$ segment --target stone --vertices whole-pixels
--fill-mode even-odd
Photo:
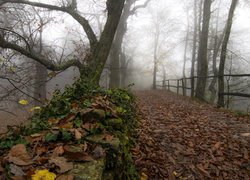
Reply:
[[[104,158],[100,158],[102,159],[91,161],[92,162],[82,163],[76,163],[74,164],[74,168],[67,174],[69,174],[74,176],[75,180],[101,180],[102,178],[103,172],[105,168],[105,162]]]
[[[121,130],[123,127],[123,122],[121,118],[116,118],[112,119],[108,119],[105,121],[108,126],[112,126],[115,130]]]
[[[114,137],[110,140],[106,141],[108,140],[105,140],[105,137],[108,135],[104,134],[99,134],[95,135],[87,136],[86,139],[90,141],[98,144],[109,145],[110,145],[115,148],[118,149],[120,144],[120,140],[119,139]]]

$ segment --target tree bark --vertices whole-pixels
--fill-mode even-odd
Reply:
[[[203,17],[202,32],[200,37],[199,46],[198,56],[197,73],[198,78],[197,81],[196,92],[195,97],[200,100],[204,101],[205,99],[206,79],[207,81],[207,79],[203,77],[206,77],[208,73],[207,50],[208,40],[209,27],[211,8],[211,6],[212,0],[206,0],[204,1],[203,12]]]
[[[218,101],[217,103],[218,107],[224,107],[224,95],[221,93],[224,93],[224,73],[225,63],[226,59],[228,42],[230,37],[231,30],[233,22],[234,13],[238,2],[238,0],[232,0],[229,12],[226,26],[224,39],[223,39],[221,52],[219,68],[218,76]]]
[[[107,19],[99,41],[97,40],[96,36],[87,19],[86,19],[77,12],[76,8],[72,8],[71,6],[58,6],[24,0],[1,0],[0,4],[13,3],[31,5],[31,6],[45,8],[50,10],[61,11],[67,13],[71,16],[81,25],[87,36],[90,44],[90,50],[89,54],[85,57],[84,61],[89,63],[86,64],[80,62],[78,59],[71,59],[66,61],[62,64],[56,64],[51,60],[46,58],[42,55],[38,54],[26,47],[22,47],[18,45],[11,42],[6,41],[4,37],[0,35],[0,47],[14,50],[40,63],[50,70],[55,71],[59,71],[64,70],[72,66],[78,67],[82,78],[86,79],[87,81],[92,83],[99,84],[100,77],[108,56],[114,37],[120,18],[124,5],[125,0],[108,0],[106,1],[108,16],[107,14]]]
[[[195,84],[194,80],[195,64],[196,59],[197,41],[197,0],[194,0],[194,24],[193,41],[192,54],[191,71],[191,97],[194,97],[194,84]]]

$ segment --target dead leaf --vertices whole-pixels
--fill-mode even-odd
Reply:
[[[106,134],[103,139],[108,142],[111,142],[114,138],[114,136],[112,135]]]
[[[62,148],[64,148],[64,153],[65,157],[68,157],[66,158],[72,161],[84,161],[86,162],[93,161],[93,158],[85,152],[83,150],[81,147],[75,146],[66,145]]]
[[[82,134],[76,129],[74,129],[74,133],[75,137],[76,140],[80,140],[82,138]]]
[[[246,137],[250,137],[250,133],[242,133],[241,136]]]
[[[212,151],[215,151],[219,149],[222,143],[221,142],[217,142],[212,148]]]
[[[15,176],[10,178],[13,180],[24,180],[26,179],[22,176]]]
[[[74,176],[72,175],[60,175],[60,176],[55,179],[57,180],[74,180]]]
[[[73,163],[71,162],[67,162],[67,159],[63,157],[52,157],[49,161],[49,163],[53,163],[58,167],[59,167],[58,173],[64,173],[72,169],[73,169]]]
[[[4,169],[1,165],[1,162],[0,165],[0,173],[1,175],[4,171]]]
[[[143,172],[142,174],[141,172],[141,175],[140,180],[148,180],[148,176]]]
[[[42,155],[42,154],[47,152],[48,151],[48,147],[44,146],[39,147],[41,146],[37,147],[36,149],[36,153],[38,156]]]
[[[210,177],[211,177],[208,171],[205,170],[202,164],[198,164],[197,166],[198,170],[200,170],[205,176]]]
[[[16,144],[18,145],[13,146],[9,152],[7,156],[8,161],[14,163],[16,165],[24,166],[28,165],[33,164],[33,162],[31,158],[27,152],[26,149],[25,145],[21,144]]]
[[[62,124],[58,126],[59,128],[68,129],[72,129],[73,127],[73,122],[69,122]]]
[[[10,172],[15,176],[24,176],[25,174],[21,167],[17,166],[14,164],[10,164]]]
[[[59,146],[57,147],[53,150],[52,157],[56,157],[62,155],[64,152],[63,146]]]
[[[59,121],[59,119],[55,118],[50,118],[49,117],[48,122],[50,125],[57,124]]]

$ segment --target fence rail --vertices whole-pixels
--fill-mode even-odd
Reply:
[[[187,80],[195,81],[195,79],[202,78],[207,78],[205,79],[214,78],[219,78],[222,76],[195,76],[193,77],[184,78],[176,79],[169,79],[161,81],[157,81],[157,83],[161,83],[162,84],[157,84],[157,87],[161,87],[163,89],[169,90],[170,92],[170,88],[176,88],[177,94],[180,94],[180,91],[182,91],[182,95],[186,96],[186,91],[187,89],[192,91],[195,92],[195,87],[187,87],[186,85]],[[231,92],[227,91],[229,92],[218,92],[219,95],[230,96],[248,97],[250,97],[250,94],[235,92]],[[250,77],[250,74],[226,74],[222,77]],[[172,85],[171,82],[176,82],[176,85]]]

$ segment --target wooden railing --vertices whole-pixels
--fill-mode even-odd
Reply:
[[[192,90],[195,94],[195,87],[193,86],[188,87],[186,84],[187,84],[187,80],[189,80],[195,82],[196,79],[201,78],[205,79],[204,78],[208,79],[210,78],[214,78],[218,79],[220,77],[218,76],[210,76],[202,77],[194,76],[194,77],[175,79],[169,79],[162,81],[157,81],[157,88],[161,87],[161,89],[169,90],[170,92],[171,88],[176,88],[176,90],[177,94],[181,94],[182,91],[182,95],[186,96],[186,90],[191,90],[192,93]],[[232,96],[249,97],[250,97],[250,94],[243,93],[239,92],[231,92],[227,91],[229,92],[218,92],[218,94],[223,95]],[[223,76],[224,78],[227,77],[249,77],[250,79],[250,74],[227,74]],[[176,85],[172,85],[171,81],[172,82],[176,82]]]

